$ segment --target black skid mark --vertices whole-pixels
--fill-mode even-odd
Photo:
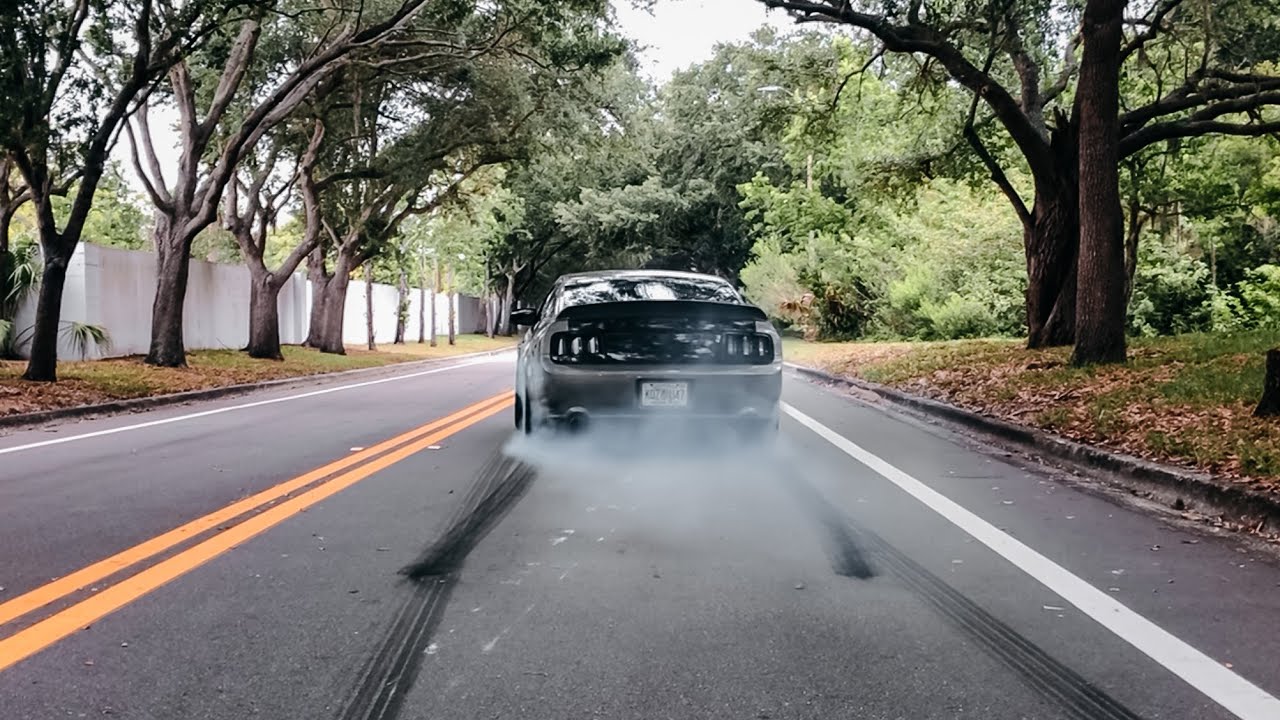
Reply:
[[[534,478],[534,473],[529,467],[499,454],[490,460],[450,520],[447,531],[414,562],[399,571],[413,587],[397,611],[396,618],[375,653],[363,667],[356,688],[338,717],[342,720],[393,720],[398,714],[419,673],[424,655],[443,616],[465,558],[526,491]]]

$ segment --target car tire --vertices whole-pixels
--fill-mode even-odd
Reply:
[[[516,430],[520,430],[524,429],[524,403],[522,397],[516,394],[514,404],[514,426]]]
[[[525,435],[531,435],[535,429],[535,421],[533,415],[533,409],[527,397],[523,397],[521,403],[522,408],[521,427]]]

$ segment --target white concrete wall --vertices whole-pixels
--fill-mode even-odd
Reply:
[[[367,309],[366,284],[362,281],[352,280],[349,286],[344,312],[344,343],[354,346],[367,344]],[[390,343],[394,340],[397,317],[398,293],[394,286],[374,283],[373,306],[375,343]],[[479,315],[480,299],[455,294],[455,327],[458,334],[484,332]],[[406,342],[418,341],[419,315],[420,307],[418,289],[412,287],[406,323]],[[448,294],[441,293],[436,295],[436,329],[439,336],[446,336],[448,329]],[[425,321],[429,333],[430,320],[430,295],[427,295],[427,315]]]
[[[70,264],[62,303],[63,332],[60,336],[59,358],[80,359],[65,332],[72,321],[106,327],[112,341],[110,349],[90,349],[89,358],[145,354],[149,347],[151,313],[157,269],[153,252],[133,251],[81,243]],[[244,266],[192,261],[184,310],[184,339],[187,349],[240,348],[248,341],[249,272]],[[308,333],[312,288],[302,273],[293,275],[280,292],[279,303],[281,343],[300,344]],[[344,341],[352,346],[366,343],[366,310],[365,283],[351,281],[344,310]],[[374,284],[374,322],[376,343],[390,343],[394,338],[397,309],[397,290],[393,286]],[[458,333],[480,332],[479,299],[456,295]],[[20,307],[14,322],[20,335],[34,322],[36,298],[34,292]],[[417,341],[419,294],[415,287],[411,292],[407,340]],[[437,295],[437,332],[447,333],[447,295]],[[23,354],[28,350],[29,340],[18,347]]]

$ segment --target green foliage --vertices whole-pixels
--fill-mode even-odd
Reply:
[[[1227,317],[1229,302],[1217,298],[1210,283],[1210,269],[1205,263],[1159,237],[1149,237],[1140,245],[1129,309],[1129,328],[1131,333],[1144,336],[1179,334],[1207,330],[1217,322],[1225,326],[1230,322]]]
[[[193,241],[191,254],[193,258],[216,263],[237,264],[243,262],[239,247],[230,232],[216,226],[211,225],[200,232]]]
[[[32,242],[16,243],[5,259],[6,271],[6,291],[0,300],[7,307],[11,307],[23,299],[39,283],[39,246]]]
[[[1147,200],[1152,204],[1161,203],[1187,218],[1187,229],[1175,223],[1172,234],[1192,233],[1199,251],[1212,266],[1219,287],[1231,287],[1242,280],[1249,270],[1263,264],[1280,264],[1280,143],[1273,139],[1258,139],[1226,137],[1204,139],[1192,144],[1169,161],[1164,168],[1150,167],[1147,174],[1165,176],[1172,184],[1167,193]]]
[[[1025,276],[1020,226],[1004,199],[985,186],[973,187],[952,181],[937,180],[925,184],[912,202],[892,216],[882,231],[898,239],[902,248],[882,320],[882,329],[895,336],[930,339],[1020,335],[1024,328],[1023,299]]]
[[[743,269],[740,275],[747,298],[760,307],[771,317],[785,325],[804,325],[809,318],[805,288],[800,282],[799,276],[790,255],[782,253],[777,238],[760,238],[752,248],[753,258]]]
[[[379,269],[397,280],[401,269],[418,276],[424,250],[435,250],[442,266],[455,268],[455,286],[477,294],[486,291],[499,265],[526,264],[523,239],[533,234],[526,228],[514,228],[511,212],[499,220],[496,208],[475,210],[473,197],[497,188],[494,181],[474,182],[477,169],[507,163],[522,166],[545,154],[560,154],[566,165],[579,164],[582,145],[574,141],[591,131],[607,134],[610,120],[593,94],[609,79],[611,67],[624,47],[605,22],[609,5],[601,0],[545,3],[528,0],[507,0],[487,7],[452,2],[457,35],[435,26],[432,45],[448,46],[468,39],[479,50],[399,68],[397,72],[347,72],[319,113],[333,133],[326,136],[320,159],[321,175],[340,176],[340,182],[326,183],[320,199],[325,222],[352,240],[344,251],[360,262],[377,256]],[[538,201],[540,214],[547,218],[560,197]],[[507,212],[523,205],[498,196],[494,202]],[[499,226],[512,228],[501,244],[494,238]],[[419,224],[408,220],[421,213],[431,216]]]
[[[1214,291],[1209,299],[1210,330],[1215,333],[1232,334],[1240,331],[1247,327],[1244,317],[1244,310],[1240,299],[1234,295],[1219,291]]]
[[[750,297],[768,299],[762,306],[773,315],[808,326],[812,334],[831,337],[881,336],[926,339],[945,339],[1018,334],[1022,327],[1022,287],[1024,280],[1019,226],[1002,197],[961,183],[939,180],[925,184],[906,202],[887,200],[876,206],[864,201],[858,211],[797,182],[783,191],[760,179],[742,188],[748,218],[754,220],[755,257],[742,274]]]
[[[36,243],[28,239],[22,239],[13,244],[8,252],[0,254],[0,319],[13,320],[19,305],[38,286],[41,268],[39,249]]]
[[[112,342],[108,330],[103,326],[63,320],[60,324],[61,329],[59,333],[62,339],[69,343],[81,360],[86,358],[90,350],[96,348],[103,351],[109,350]],[[1,320],[0,325],[0,357],[14,359],[18,357],[17,351],[23,345],[30,342],[35,326],[29,326],[20,331],[15,331],[15,324],[10,320]]]
[[[927,320],[931,335],[940,339],[963,339],[990,336],[999,334],[1001,329],[990,305],[972,297],[964,297],[953,291],[941,305],[928,301],[922,303],[921,312]]]
[[[92,205],[86,217],[81,237],[84,241],[106,246],[137,250],[150,249],[150,221],[143,209],[143,200],[130,190],[119,166],[112,162],[103,174],[95,191]],[[33,206],[29,203],[20,207],[14,218],[11,234],[14,243],[37,243],[38,237]],[[53,196],[51,203],[56,224],[64,225],[70,212],[71,200],[79,186],[73,186],[72,192],[65,196]]]
[[[109,350],[111,341],[108,331],[102,326],[71,321],[65,324],[62,333],[63,337],[69,341],[75,351],[81,359],[85,359],[90,349],[95,348],[102,350]]]
[[[1263,265],[1248,272],[1245,279],[1238,284],[1243,314],[1250,326],[1262,329],[1271,329],[1280,328],[1280,265]]]
[[[761,296],[763,286],[788,287],[787,278],[794,278],[792,292],[804,288],[801,296],[779,297],[769,311],[778,317],[788,317],[812,332],[831,337],[853,337],[868,331],[875,313],[874,299],[883,293],[884,254],[873,244],[877,237],[862,230],[852,209],[796,181],[783,189],[775,186],[762,176],[757,176],[752,182],[741,186],[746,219],[753,222],[751,232],[766,263],[750,262],[745,271],[748,296]],[[769,272],[770,267],[781,276]]]
[[[458,292],[479,296],[485,294],[497,284],[491,277],[500,273],[506,258],[500,256],[499,247],[506,236],[523,221],[523,207],[520,200],[499,184],[504,175],[499,168],[470,179],[462,185],[458,200],[434,214],[414,219],[406,224],[392,260],[385,268],[382,281],[394,284],[398,279],[399,268],[404,268],[415,283],[432,284],[431,269],[436,261],[453,271],[453,288]]]
[[[137,250],[150,248],[149,221],[143,210],[142,200],[129,189],[118,167],[113,164],[103,176],[95,192],[93,205],[86,219],[82,235],[83,241],[106,246]],[[60,219],[68,211],[66,198],[56,198],[54,202],[55,212]]]
[[[814,74],[832,77],[837,55],[824,38],[815,33],[786,39],[769,30],[759,30],[749,42],[719,45],[710,60],[675,74],[649,102],[638,106],[626,116],[621,142],[612,143],[627,155],[622,174],[583,177],[554,209],[555,232],[589,248],[587,255],[599,264],[618,263],[695,270],[735,278],[748,259],[751,244],[738,187],[760,174],[777,183],[796,177],[786,160],[782,139],[792,119],[795,102],[787,88],[801,88]]]

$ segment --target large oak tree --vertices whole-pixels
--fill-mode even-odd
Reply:
[[[55,381],[62,294],[68,265],[79,241],[118,131],[135,104],[166,72],[209,38],[223,23],[255,5],[250,0],[194,0],[178,4],[141,0],[124,4],[97,0],[27,0],[0,5],[0,98],[0,147],[18,168],[28,189],[38,229],[43,267],[26,380]],[[70,192],[67,212],[55,215],[54,197]]]
[[[157,158],[145,101],[130,128],[135,167],[157,211],[154,232],[158,271],[147,363],[164,366],[184,366],[183,314],[192,245],[198,235],[216,221],[226,188],[263,136],[290,116],[320,84],[351,62],[354,55],[372,52],[383,43],[399,41],[450,46],[448,40],[414,35],[414,21],[429,3],[425,0],[390,0],[379,3],[284,3],[273,12],[262,11],[219,33],[204,51],[175,63],[168,73],[164,96],[177,108],[180,161],[168,180]]]
[[[1029,347],[1071,344],[1080,330],[1112,337],[1123,330],[1123,307],[1097,293],[1111,293],[1109,282],[1094,284],[1094,272],[1115,261],[1113,253],[1089,257],[1088,297],[1078,298],[1081,245],[1081,114],[1114,107],[1117,162],[1155,144],[1208,134],[1262,135],[1280,130],[1273,108],[1280,103],[1280,78],[1274,70],[1280,47],[1270,24],[1276,12],[1275,0],[1233,0],[1210,3],[1157,0],[1105,8],[1107,17],[1120,16],[1120,41],[1097,46],[1118,65],[1119,81],[1110,82],[1111,70],[1092,74],[1081,73],[1081,4],[1048,0],[989,0],[960,4],[935,0],[758,0],[773,8],[782,8],[801,21],[834,23],[855,28],[889,52],[919,57],[922,74],[937,81],[954,82],[970,91],[987,115],[972,117],[964,135],[1007,197],[1023,223],[1028,276],[1026,306]],[[977,129],[990,118],[1002,129],[1033,179],[1032,196],[1023,197]],[[1074,357],[1081,362],[1115,359],[1114,341],[1089,339]],[[1087,306],[1089,328],[1078,327],[1078,313]]]
[[[306,343],[327,352],[343,353],[342,324],[347,285],[352,272],[375,256],[393,249],[401,227],[409,218],[435,210],[458,193],[464,181],[480,168],[520,158],[571,110],[579,86],[621,52],[621,42],[610,34],[605,19],[606,4],[593,0],[578,0],[554,5],[511,1],[480,14],[464,27],[476,38],[486,38],[485,51],[465,57],[442,58],[425,65],[402,64],[396,73],[379,72],[377,63],[351,67],[326,103],[317,107],[316,121],[328,128],[315,182],[320,202],[320,243],[308,259],[308,275],[313,287],[311,330]]]

